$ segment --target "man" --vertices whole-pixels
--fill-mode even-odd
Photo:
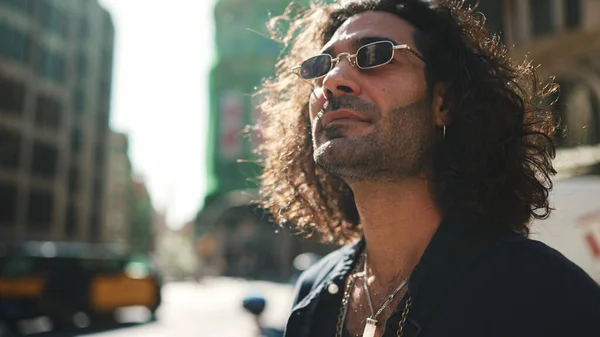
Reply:
[[[279,224],[292,226],[299,233],[346,245],[323,259],[300,278],[294,307],[286,328],[286,336],[424,336],[600,336],[600,288],[586,273],[553,249],[527,238],[530,221],[547,217],[551,210],[547,200],[554,171],[551,161],[554,155],[552,114],[542,106],[543,98],[556,90],[555,86],[538,87],[534,66],[512,64],[505,47],[484,28],[479,15],[459,1],[380,0],[316,6],[287,22],[292,31],[283,38],[290,50],[278,65],[277,76],[265,83],[262,121],[258,129],[263,141],[260,151],[264,159],[261,194],[263,207],[270,209]]]

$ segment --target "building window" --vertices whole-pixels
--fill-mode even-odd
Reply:
[[[66,37],[68,33],[68,19],[67,14],[63,13],[61,9],[53,5],[50,1],[43,1],[40,14],[41,16],[41,23],[42,27],[49,31],[57,34],[62,37]]]
[[[0,114],[17,115],[21,115],[23,109],[25,94],[25,88],[24,84],[9,79],[4,77],[0,77]],[[2,45],[0,42],[0,46]]]
[[[37,126],[42,127],[46,127],[54,129],[59,129],[61,122],[61,113],[62,107],[60,102],[50,97],[41,95],[38,96],[36,101],[35,120]]]
[[[98,242],[101,240],[100,235],[101,235],[100,228],[99,213],[97,209],[93,209],[92,213],[90,217],[90,237],[93,243],[94,242]]]
[[[87,58],[84,51],[80,51],[78,55],[77,64],[77,68],[78,76],[84,77],[87,73]]]
[[[78,153],[81,151],[83,144],[82,136],[81,132],[79,128],[76,128],[72,131],[71,136],[71,151]]]
[[[469,2],[472,6],[479,2],[477,9],[480,12],[485,16],[486,20],[486,27],[496,34],[503,38],[505,29],[504,25],[505,19],[503,4],[503,0],[487,0],[483,1],[471,0]]]
[[[79,171],[77,167],[70,167],[69,170],[68,185],[69,193],[72,197],[76,194],[78,189]]]
[[[102,196],[103,192],[104,184],[103,185],[104,180],[100,178],[96,177],[94,180],[93,187],[93,199],[94,207],[96,207],[100,208],[102,200]]]
[[[563,2],[564,6],[565,24],[567,28],[576,28],[580,26],[581,22],[581,0],[564,0]]]
[[[76,206],[72,203],[69,203],[67,209],[66,217],[65,230],[66,237],[70,239],[74,239],[76,237],[77,217],[77,210]]]
[[[0,42],[0,56],[4,57],[25,63],[29,60],[29,40],[26,33],[11,27],[0,21]]]
[[[555,21],[554,11],[553,0],[530,0],[530,10],[532,30],[532,34],[535,36],[541,36],[550,34],[554,32],[554,19]]]
[[[58,151],[56,147],[36,141],[33,145],[32,167],[31,168],[32,172],[42,176],[52,178],[56,175],[58,159]]]
[[[18,170],[21,156],[21,135],[10,129],[0,128],[0,169]],[[0,208],[2,208],[1,203]]]
[[[0,183],[0,204],[3,207],[0,207],[0,224],[14,224],[16,220],[17,196],[17,186],[13,183]]]
[[[29,198],[29,208],[27,214],[27,222],[29,226],[40,228],[49,229],[52,221],[54,199],[51,192],[38,190],[31,190]]]
[[[82,115],[84,114],[85,104],[85,95],[84,91],[80,88],[75,89],[74,101],[75,113],[78,115]]]
[[[55,81],[59,83],[63,83],[64,77],[65,63],[63,58],[59,55],[55,53],[41,49],[40,51],[39,58],[37,64],[37,72],[39,76],[46,79]]]

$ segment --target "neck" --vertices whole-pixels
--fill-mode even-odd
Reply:
[[[434,203],[427,180],[418,178],[388,182],[358,182],[351,185],[363,228],[366,244],[370,272],[375,278],[375,282],[382,285],[396,282],[400,278],[406,278],[418,262],[438,227],[442,218],[441,212]]]

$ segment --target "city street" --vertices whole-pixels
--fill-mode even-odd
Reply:
[[[287,317],[287,311],[291,308],[292,296],[292,286],[283,285],[266,282],[252,282],[240,280],[224,279],[215,279],[200,283],[168,283],[163,290],[163,304],[158,313],[158,321],[100,333],[88,334],[84,336],[105,337],[124,337],[134,335],[140,337],[177,337],[182,336],[223,337],[251,337],[256,335],[252,316],[244,311],[241,305],[243,298],[249,294],[262,294],[267,300],[267,308],[265,312],[265,322],[267,326],[283,326]]]
[[[292,286],[266,282],[261,282],[219,278],[196,283],[190,282],[166,284],[163,289],[163,303],[157,314],[158,318],[156,322],[140,323],[148,317],[143,311],[133,309],[122,313],[121,317],[133,323],[124,324],[117,328],[103,331],[87,332],[68,336],[93,337],[126,337],[130,336],[145,337],[186,337],[191,336],[214,337],[253,337],[257,335],[252,316],[242,309],[242,300],[245,296],[259,294],[267,298],[267,306],[264,315],[264,322],[266,326],[275,327],[282,327],[285,323],[292,301]],[[36,336],[53,337],[67,337],[63,334],[44,334]]]

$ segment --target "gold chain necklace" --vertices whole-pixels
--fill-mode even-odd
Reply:
[[[342,337],[343,328],[344,328],[345,319],[347,315],[349,301],[352,289],[354,285],[356,277],[356,274],[353,274],[348,277],[348,279],[346,283],[344,295],[342,301],[342,303],[338,317],[336,332],[335,337]],[[412,302],[410,296],[409,296],[406,302],[402,313],[401,318],[398,324],[397,337],[403,337],[403,333],[406,322],[410,308],[411,302]]]

